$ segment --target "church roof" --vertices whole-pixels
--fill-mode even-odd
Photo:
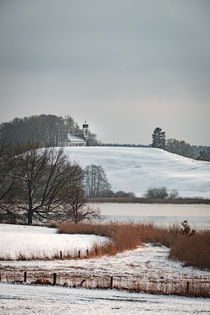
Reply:
[[[69,134],[67,134],[68,140],[72,143],[85,143],[85,140],[77,136]]]

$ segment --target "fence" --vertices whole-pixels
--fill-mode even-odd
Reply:
[[[210,279],[194,279],[170,281],[165,279],[158,279],[146,280],[141,277],[131,276],[112,276],[94,275],[90,277],[85,277],[85,275],[78,275],[77,273],[57,272],[52,273],[47,270],[35,270],[27,271],[21,270],[17,271],[11,270],[3,270],[0,275],[0,281],[5,282],[35,284],[57,285],[69,287],[97,288],[104,289],[123,289],[131,291],[158,294],[160,294],[190,296],[201,297],[210,297]]]

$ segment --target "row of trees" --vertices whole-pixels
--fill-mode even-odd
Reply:
[[[67,134],[70,133],[82,137],[83,133],[82,131],[72,117],[68,116],[64,117],[53,115],[41,115],[37,116],[34,116],[22,118],[16,118],[10,122],[0,124],[0,139],[5,142],[9,144],[15,145],[20,144],[26,144],[30,142],[35,143],[39,143],[39,147],[61,147],[65,146],[67,139]],[[96,145],[97,143],[96,135],[88,131],[88,145]]]
[[[182,140],[170,139],[166,139],[166,135],[164,131],[161,128],[157,127],[154,131],[152,135],[152,147],[159,148],[163,149],[169,152],[173,153],[186,157],[199,160],[210,161],[210,147],[204,146],[193,146],[189,144]]]

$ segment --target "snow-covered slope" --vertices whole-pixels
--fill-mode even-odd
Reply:
[[[137,196],[141,196],[146,192],[149,187],[155,187],[166,186],[169,190],[176,189],[182,197],[201,197],[210,198],[210,162],[198,161],[182,157],[159,149],[151,148],[137,148],[115,147],[64,147],[65,153],[69,156],[70,160],[78,162],[83,168],[90,164],[101,165],[105,170],[108,179],[114,191],[123,190],[127,192],[134,192]]]

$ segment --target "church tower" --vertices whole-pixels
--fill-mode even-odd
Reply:
[[[84,139],[87,141],[88,133],[88,128],[89,126],[87,122],[85,121],[82,127]]]

